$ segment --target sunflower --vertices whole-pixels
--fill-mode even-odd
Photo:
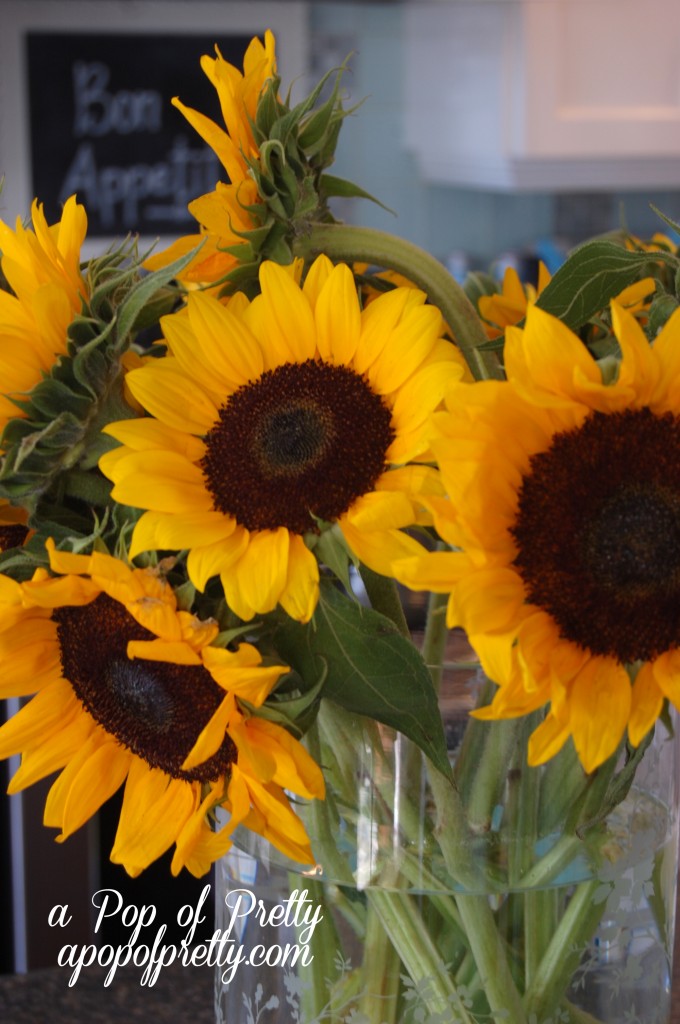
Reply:
[[[86,234],[87,222],[84,208],[72,197],[66,201],[60,222],[48,227],[42,206],[35,201],[32,206],[32,228],[24,228],[18,219],[15,231],[0,221],[0,246],[2,271],[13,293],[0,290],[0,377],[3,383],[0,398],[0,433],[9,419],[24,415],[10,398],[28,393],[53,366],[57,357],[66,352],[67,328],[87,298],[87,288],[80,271],[80,250]]]
[[[259,226],[247,208],[261,202],[256,184],[248,172],[248,159],[257,158],[259,154],[252,130],[260,95],[266,82],[276,74],[275,41],[272,31],[266,30],[263,44],[257,36],[251,40],[244,57],[243,73],[223,59],[217,47],[215,59],[206,55],[201,60],[202,69],[217,92],[226,131],[205,115],[186,106],[176,97],[173,102],[201,137],[215,152],[226,172],[229,182],[217,182],[215,190],[192,201],[187,208],[202,228],[200,233],[182,237],[161,253],[148,259],[145,265],[150,270],[159,269],[201,245],[200,252],[179,276],[186,284],[218,282],[237,266],[237,258],[225,250],[242,242],[242,234]]]
[[[418,553],[422,547],[402,530],[420,521],[419,491],[436,488],[436,471],[415,462],[427,454],[427,415],[439,402],[447,382],[464,374],[461,356],[441,337],[442,317],[416,289],[395,289],[361,310],[350,268],[318,257],[300,288],[294,270],[266,261],[260,271],[261,294],[250,303],[240,294],[227,305],[205,294],[189,293],[187,308],[162,320],[171,355],[128,373],[127,384],[135,397],[154,417],[112,423],[105,430],[124,444],[99,460],[102,471],[114,481],[113,499],[146,511],[135,527],[130,552],[188,549],[188,575],[199,590],[219,574],[228,604],[245,621],[280,604],[294,619],[308,621],[318,600],[319,567],[311,549],[326,526],[333,525],[355,555],[378,573],[389,574],[392,559]]]
[[[312,862],[307,834],[284,794],[284,787],[306,798],[323,796],[322,774],[301,745],[281,727],[240,710],[238,697],[255,707],[261,705],[286,667],[263,665],[256,649],[245,643],[233,652],[213,645],[219,626],[177,609],[175,593],[159,570],[134,569],[107,554],[77,555],[58,552],[48,541],[52,576],[41,569],[25,584],[0,575],[0,697],[35,695],[0,731],[0,757],[22,753],[21,765],[8,787],[13,793],[59,770],[46,800],[44,824],[60,829],[59,842],[74,832],[124,783],[125,789],[111,859],[135,876],[176,843],[171,869],[176,875],[183,866],[199,877],[229,847],[234,828],[240,823],[259,832],[296,861]],[[221,831],[211,831],[208,815],[220,805],[231,815]]]
[[[432,443],[450,500],[433,503],[440,534],[456,549],[395,565],[395,575],[409,586],[449,593],[448,622],[465,628],[487,674],[499,685],[491,705],[477,713],[492,720],[523,715],[545,706],[546,714],[529,741],[530,764],[545,763],[571,737],[586,772],[593,771],[616,751],[625,736],[636,747],[654,724],[666,699],[680,707],[680,312],[671,316],[651,347],[633,314],[612,302],[612,323],[622,354],[617,381],[606,385],[597,363],[570,329],[537,307],[529,308],[525,329],[508,329],[505,353],[508,381],[455,386],[447,397],[447,412],[435,416],[437,437]]]

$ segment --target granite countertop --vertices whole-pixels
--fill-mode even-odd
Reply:
[[[163,1024],[214,1024],[213,993],[213,968],[171,966],[164,969],[153,987],[140,987],[141,969],[121,967],[108,989],[104,987],[105,969],[92,967],[83,970],[74,987],[68,988],[69,968],[53,968],[35,971],[22,975],[0,975],[0,1021],[7,1024],[122,1024],[144,1021]]]

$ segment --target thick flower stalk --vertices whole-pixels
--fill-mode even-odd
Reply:
[[[8,787],[14,793],[58,771],[46,801],[44,824],[59,829],[58,841],[63,841],[97,812],[103,803],[124,785],[123,801],[111,858],[135,876],[175,844],[171,870],[176,874],[183,866],[199,877],[228,849],[238,824],[255,830],[296,861],[308,863],[313,860],[304,828],[283,790],[308,798],[324,796],[322,774],[301,745],[280,726],[242,710],[240,700],[257,710],[286,671],[283,665],[264,665],[257,650],[247,643],[232,651],[215,645],[219,627],[214,620],[202,620],[178,607],[175,593],[159,569],[135,569],[105,554],[79,555],[60,552],[49,544],[51,575],[41,569],[25,584],[0,575],[0,622],[1,694],[4,698],[36,694],[0,731],[0,758],[22,753],[21,765]],[[228,821],[217,831],[209,824],[217,806],[228,812]]]
[[[308,622],[318,601],[319,572],[316,554],[323,556],[331,529],[355,557],[377,572],[388,576],[393,559],[417,554],[422,548],[404,529],[427,521],[419,495],[439,490],[436,473],[428,465],[427,416],[439,403],[447,382],[462,377],[465,367],[456,349],[442,337],[442,317],[419,290],[398,288],[361,309],[351,271],[322,257],[313,264],[301,288],[294,268],[265,263],[260,272],[261,294],[249,304],[241,295],[227,305],[210,296],[190,293],[186,309],[161,321],[170,354],[128,374],[129,389],[151,416],[112,424],[105,430],[123,444],[103,457],[99,466],[114,482],[113,499],[146,511],[133,530],[131,556],[150,550],[188,550],[187,568],[191,581],[201,591],[212,577],[219,575],[228,605],[243,620],[273,610],[278,603],[295,619]]]
[[[447,623],[464,627],[497,691],[491,705],[475,713],[481,718],[495,719],[526,715],[545,706],[548,712],[529,740],[529,764],[538,765],[552,758],[571,737],[587,773],[607,761],[625,737],[636,747],[652,727],[667,699],[680,708],[678,656],[680,576],[680,444],[677,388],[680,317],[675,313],[651,346],[633,315],[614,302],[611,321],[623,356],[613,383],[605,383],[600,367],[566,325],[534,306],[528,310],[525,329],[508,328],[504,355],[508,381],[451,387],[445,412],[434,415],[436,434],[432,444],[447,492],[447,500],[431,502],[440,535],[456,550],[436,553],[397,565],[397,576],[409,585],[450,594]]]

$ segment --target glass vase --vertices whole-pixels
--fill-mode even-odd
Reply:
[[[545,766],[528,768],[525,747],[537,718],[492,723],[470,720],[466,703],[443,692],[442,705],[454,782],[439,774],[403,735],[324,703],[309,738],[310,751],[325,768],[328,799],[300,807],[318,864],[303,870],[251,833],[238,836],[236,847],[215,866],[216,925],[224,943],[215,977],[216,1022],[255,1024],[477,1024],[665,1024],[669,1023],[677,871],[680,744],[671,723],[660,722],[637,751],[624,747],[594,774],[585,775],[570,744]]]

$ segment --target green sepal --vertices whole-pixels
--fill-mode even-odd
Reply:
[[[149,302],[160,290],[165,288],[195,258],[201,247],[200,245],[191,251],[165,267],[145,275],[131,288],[118,308],[117,313],[116,331],[119,350],[128,340],[129,335],[138,329],[137,324]]]
[[[351,181],[332,175],[324,173],[320,179],[320,190],[323,196],[327,198],[359,198],[366,199],[378,205],[387,212],[396,215],[394,210],[388,207],[375,197]]]
[[[256,708],[239,697],[239,704],[256,716],[281,725],[299,738],[303,736],[313,724],[318,712],[320,698],[326,679],[327,667],[324,663],[318,682],[303,691],[298,685],[293,696],[282,695],[277,697],[277,691],[267,699],[265,703]],[[297,677],[294,672],[289,678],[295,684]]]
[[[574,817],[576,809],[581,811],[575,830],[577,835],[581,837],[594,827],[607,820],[611,812],[623,802],[628,794],[635,779],[638,767],[654,737],[655,727],[653,726],[635,749],[628,742],[624,746],[624,763],[618,772],[613,773],[609,780],[602,798],[597,801],[596,809],[590,813],[589,789],[572,809],[571,813]],[[597,768],[591,777],[591,787],[595,784],[599,773],[604,773],[605,779],[609,763],[617,762],[622,750],[618,750],[609,761]]]
[[[678,300],[675,296],[667,294],[660,294],[653,299],[649,308],[647,330],[649,337],[653,340],[673,313],[678,309],[679,304]]]
[[[463,285],[463,289],[470,300],[477,310],[480,298],[491,296],[498,293],[500,286],[498,281],[490,274],[480,271],[471,271],[466,276]]]
[[[271,637],[277,652],[302,678],[309,687],[315,685],[325,664],[328,670],[320,695],[351,712],[368,717],[399,730],[419,747],[439,770],[448,776],[450,771],[444,732],[436,695],[428,668],[414,645],[400,633],[390,620],[371,609],[365,608],[344,595],[334,583],[322,579],[318,604],[312,622],[301,624],[284,615],[272,616],[273,627]]]
[[[331,525],[323,524],[320,534],[310,538],[310,544],[319,562],[327,566],[343,585],[350,595],[352,591],[349,571],[349,565],[356,561],[349,548],[339,527],[335,524]]]
[[[245,637],[251,637],[253,632],[258,627],[253,627],[252,622],[246,624],[223,630],[211,642],[211,646],[226,648],[232,644],[236,640]]]
[[[680,224],[679,224],[661,211],[656,205],[650,202],[650,208],[660,219],[676,233],[680,235]]]
[[[680,265],[677,257],[664,251],[646,252],[632,252],[610,241],[597,240],[585,243],[573,251],[535,301],[538,307],[557,317],[573,330],[578,330],[600,311],[625,288],[653,271],[654,265],[660,263],[667,264],[675,271]]]

